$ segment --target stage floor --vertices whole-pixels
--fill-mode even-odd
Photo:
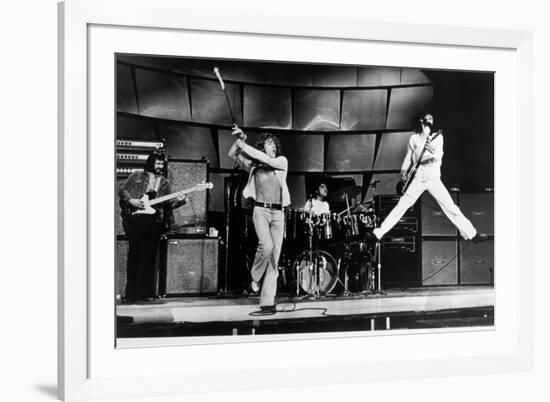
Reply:
[[[429,287],[385,290],[386,294],[324,297],[318,299],[277,297],[277,313],[268,315],[258,315],[258,297],[238,298],[200,297],[165,298],[156,303],[133,304],[129,305],[121,304],[117,306],[117,334],[118,338],[222,335],[273,333],[316,332],[408,328],[435,328],[469,326],[492,326],[495,295],[493,286],[465,286],[461,287]]]

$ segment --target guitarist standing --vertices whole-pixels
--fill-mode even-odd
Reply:
[[[150,200],[171,193],[170,184],[164,176],[166,164],[163,153],[154,150],[148,157],[144,171],[132,173],[119,189],[119,195],[124,229],[129,241],[129,249],[127,263],[127,275],[126,298],[128,303],[138,300],[153,301],[155,293],[154,288],[155,264],[157,251],[160,238],[166,228],[165,221],[165,216],[169,209],[179,207],[186,203],[186,195],[180,195],[176,198],[156,205],[154,214],[131,214],[137,210],[142,210],[145,206],[141,198],[147,194]]]
[[[420,120],[419,130],[410,137],[406,154],[401,169],[401,180],[406,181],[408,177],[409,169],[417,164],[420,158],[422,158],[414,176],[398,203],[384,220],[379,228],[374,229],[373,234],[379,240],[398,222],[407,210],[413,205],[423,192],[427,190],[437,202],[445,214],[458,229],[462,237],[467,240],[473,239],[475,242],[485,240],[486,235],[478,235],[476,230],[472,224],[463,214],[453,201],[448,191],[442,182],[440,170],[443,154],[443,136],[432,133],[434,119],[432,115],[426,113]]]

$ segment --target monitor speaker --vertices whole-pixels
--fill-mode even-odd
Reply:
[[[163,293],[167,295],[194,294],[209,294],[218,292],[218,239],[210,238],[180,238],[169,237],[167,241],[165,288]]]
[[[460,279],[460,284],[494,284],[494,240],[486,240],[485,242],[476,244],[469,242],[461,242],[460,246],[461,250]]]
[[[423,240],[422,245],[422,286],[445,285],[458,285],[458,268],[457,241],[456,240]]]

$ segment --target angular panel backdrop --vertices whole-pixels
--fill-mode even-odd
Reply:
[[[375,157],[374,170],[400,170],[404,157],[406,153],[409,139],[413,132],[398,132],[396,133],[386,133],[382,134],[378,150]]]
[[[344,91],[342,109],[342,113],[341,130],[364,130],[383,129],[386,121],[387,89],[370,89],[368,90],[348,90]]]
[[[190,80],[191,93],[192,117],[193,121],[214,124],[219,124],[232,125],[231,117],[225,96],[218,81],[214,81],[194,78]],[[240,86],[235,84],[227,84],[225,85],[233,115],[236,120],[237,124],[242,125],[242,112],[240,90]]]
[[[117,100],[117,111],[132,113],[136,114],[138,112],[136,100],[136,96],[132,73],[130,67],[125,65],[117,64],[116,88]]]
[[[291,92],[289,88],[268,87],[256,86],[244,86],[244,125],[247,126],[271,128],[291,128],[292,123],[291,118]]]
[[[333,135],[330,137],[327,155],[326,167],[325,170],[333,172],[336,171],[360,171],[372,169],[375,143],[375,134],[367,134],[349,135]]]
[[[388,115],[386,128],[391,129],[411,129],[414,120],[418,114],[430,112],[432,107],[433,90],[433,86],[423,86],[419,87],[399,88],[392,89],[390,97]]]
[[[294,115],[293,128],[297,130],[338,130],[339,126],[340,106],[340,91],[336,90],[322,90],[296,89],[294,97]]]
[[[152,117],[183,121],[189,121],[191,118],[188,91],[186,77],[182,76],[168,74],[139,69],[136,69],[136,78],[140,112],[143,115]]]
[[[166,149],[171,159],[182,159],[199,160],[203,158],[207,159],[210,163],[210,167],[218,167],[218,160],[210,128],[189,126],[178,124],[160,124],[160,133],[166,140]]]

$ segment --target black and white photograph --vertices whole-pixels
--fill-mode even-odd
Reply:
[[[494,327],[495,283],[493,219],[494,167],[494,73],[487,72],[422,69],[399,66],[359,66],[118,54],[115,61],[116,107],[115,259],[117,339],[226,335],[230,336],[372,331],[382,335],[392,330]]]

